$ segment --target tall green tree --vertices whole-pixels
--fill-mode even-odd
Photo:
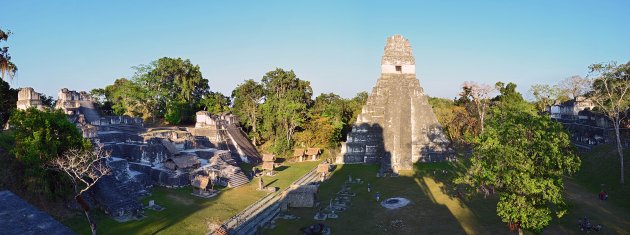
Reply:
[[[563,176],[578,171],[580,164],[580,160],[574,153],[569,137],[560,123],[554,122],[547,117],[518,110],[505,110],[494,114],[484,133],[477,138],[469,171],[471,185],[478,187],[491,187],[498,193],[497,215],[512,228],[529,230],[539,232],[548,225],[554,212],[558,217],[563,216],[567,209],[562,193],[563,187]]]
[[[630,62],[620,65],[613,62],[606,64],[595,64],[590,66],[591,74],[594,78],[592,85],[592,91],[589,95],[592,100],[596,103],[598,110],[604,114],[612,121],[615,132],[618,153],[620,160],[620,180],[621,184],[625,184],[624,169],[624,164],[623,145],[621,142],[621,137],[620,129],[623,122],[627,119],[630,114]]]
[[[497,90],[501,93],[492,99],[492,101],[499,109],[506,110],[518,110],[526,112],[532,113],[536,112],[535,107],[524,99],[521,93],[516,90],[517,86],[516,84],[509,82],[511,83],[506,84],[502,82],[497,82],[495,85],[496,90]]]
[[[235,88],[231,95],[233,101],[233,112],[240,117],[241,122],[246,128],[251,129],[250,134],[250,138],[252,138],[254,146],[258,144],[259,130],[257,128],[261,118],[261,111],[259,107],[265,96],[265,91],[263,85],[256,82],[250,79],[239,85]]]
[[[153,118],[153,112],[150,111],[153,106],[152,105],[151,100],[147,99],[146,89],[143,88],[138,84],[131,80],[124,78],[115,80],[114,84],[106,86],[104,89],[104,98],[103,104],[111,104],[113,114],[118,115],[127,115],[137,117],[141,117],[146,120]],[[96,90],[94,94],[99,94]]]
[[[15,110],[16,106],[18,90],[16,89],[12,89],[6,81],[0,79],[0,130],[8,120],[13,110]]]
[[[98,109],[100,111],[101,115],[113,115],[114,111],[112,107],[113,103],[109,100],[107,98],[107,94],[106,89],[102,88],[95,88],[97,89],[92,89],[89,93]]]
[[[207,94],[201,99],[200,104],[206,111],[216,114],[229,111],[231,102],[230,97],[226,96],[219,92],[210,92]]]
[[[552,105],[557,102],[560,102],[568,100],[568,97],[564,96],[563,93],[558,86],[552,86],[545,84],[535,84],[531,86],[529,92],[534,96],[535,102],[536,107],[539,112],[545,112],[546,108]]]
[[[490,189],[498,193],[497,215],[513,229],[518,229],[520,234],[523,229],[539,232],[548,225],[554,213],[559,217],[563,216],[567,208],[562,194],[563,186],[563,176],[574,173],[579,169],[580,159],[575,155],[573,146],[568,135],[561,124],[553,121],[549,117],[539,115],[534,109],[532,105],[523,100],[521,95],[515,91],[516,86],[498,84],[501,94],[494,99],[500,103],[491,109],[490,118],[486,124],[485,131],[475,139],[475,144],[467,175],[459,180],[483,191]]]
[[[11,61],[11,56],[8,51],[9,47],[5,46],[4,47],[0,47],[0,80],[8,80],[5,78],[13,78],[15,74],[16,74],[18,69],[16,65]],[[12,34],[11,31],[3,31],[0,27],[0,42],[7,41],[10,35]],[[6,77],[4,76],[7,75]]]
[[[209,93],[208,81],[202,75],[198,65],[194,65],[187,59],[163,57],[146,65],[134,66],[135,73],[131,79],[122,78],[117,80],[112,84],[101,90],[97,89],[93,90],[94,96],[105,98],[101,101],[104,107],[110,106],[113,113],[119,115],[123,114],[142,118],[155,122],[163,118],[171,124],[178,124],[182,122],[193,122],[194,113],[203,107],[202,101]]]
[[[295,142],[300,144],[302,148],[303,147],[309,148],[310,147],[336,147],[340,140],[340,136],[342,127],[340,122],[333,121],[328,117],[316,115],[309,118],[309,120],[305,122],[302,131],[295,134]]]
[[[487,110],[489,106],[490,101],[489,97],[492,95],[495,90],[494,88],[488,85],[484,84],[478,84],[475,82],[465,82],[462,86],[463,92],[459,95],[464,99],[469,100],[472,105],[475,109],[480,129],[480,133],[484,133],[484,123]]]
[[[71,148],[80,149],[87,149],[91,147],[91,143],[87,140],[83,138],[76,126],[68,120],[67,115],[60,110],[50,111],[40,111],[34,108],[23,111],[19,109],[13,113],[10,119],[11,126],[15,134],[15,145],[12,151],[18,161],[24,165],[25,174],[24,179],[24,183],[29,191],[36,192],[42,192],[55,195],[60,194],[63,188],[63,184],[60,185],[60,174],[55,174],[47,169],[45,165]]]
[[[289,150],[292,145],[292,138],[296,131],[306,120],[308,108],[312,105],[312,89],[309,81],[300,80],[293,71],[288,71],[278,68],[276,70],[268,72],[262,79],[262,83],[265,90],[265,101],[261,106],[264,115],[263,122],[263,126],[266,130],[265,137],[269,139],[273,138],[274,142],[273,148],[274,152],[279,153]]]
[[[559,82],[558,87],[561,96],[569,97],[575,99],[576,97],[584,95],[590,91],[591,87],[591,82],[589,79],[576,75],[564,79]]]
[[[170,120],[166,120],[174,124],[179,124],[180,121],[191,121],[200,101],[209,91],[208,81],[203,77],[198,65],[194,65],[187,59],[163,57],[157,60],[148,65],[135,66],[136,72],[134,76],[134,82],[138,84],[143,90],[144,98],[151,107],[153,119],[163,117],[165,113],[169,112]]]
[[[429,97],[429,101],[439,122],[443,127],[445,132],[453,144],[463,145],[468,144],[468,138],[476,136],[479,128],[478,119],[475,115],[476,108],[468,107],[468,105],[473,106],[472,101],[468,102],[466,105],[447,99],[433,97]],[[469,97],[460,97],[460,99],[466,99]],[[471,112],[467,109],[470,108]]]

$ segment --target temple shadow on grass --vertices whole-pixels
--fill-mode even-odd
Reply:
[[[316,223],[322,223],[329,226],[334,234],[462,234],[466,233],[483,234],[503,234],[508,233],[507,228],[502,225],[492,210],[482,210],[480,214],[476,214],[457,198],[451,197],[446,182],[450,178],[446,172],[442,180],[437,172],[443,168],[451,167],[447,162],[433,163],[422,163],[415,165],[411,171],[401,171],[399,175],[394,177],[376,177],[392,171],[391,153],[385,150],[383,136],[383,128],[376,124],[370,125],[366,123],[353,127],[353,133],[348,135],[347,153],[343,156],[345,162],[360,163],[379,163],[377,164],[351,164],[339,165],[333,173],[332,177],[321,184],[318,195],[320,206],[316,208],[289,208],[288,213],[296,215],[301,219],[295,220],[279,220],[275,229],[264,231],[269,234],[295,234],[300,233],[300,229]],[[361,178],[364,184],[351,184],[351,191],[357,194],[352,200],[348,210],[339,213],[339,218],[322,221],[313,220],[315,213],[325,207],[341,188],[351,175],[352,179]],[[382,207],[375,197],[376,193],[380,194],[381,201],[394,197],[401,197],[409,199],[412,203],[404,207],[392,210]],[[488,227],[479,225],[478,217],[491,217]],[[371,192],[367,191],[368,182],[371,187]]]

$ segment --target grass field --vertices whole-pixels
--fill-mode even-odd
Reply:
[[[455,175],[460,173],[461,165],[448,163],[419,164],[414,171],[402,172],[401,177],[389,178],[376,178],[377,165],[339,165],[332,177],[320,186],[319,200],[326,204],[340,188],[349,175],[360,178],[372,185],[373,193],[367,193],[367,183],[352,185],[352,191],[358,193],[347,211],[339,213],[340,219],[324,221],[332,229],[334,234],[510,234],[508,228],[495,213],[496,198],[484,199],[480,197],[463,200],[456,196],[445,187]],[[618,157],[613,146],[600,146],[591,151],[581,153],[582,165],[581,171],[565,180],[565,193],[569,207],[568,215],[555,220],[542,234],[573,234],[581,232],[576,227],[578,219],[587,216],[595,223],[604,225],[604,230],[596,234],[626,234],[630,227],[630,187],[619,184],[619,166]],[[247,185],[234,189],[224,189],[219,196],[212,199],[202,199],[190,195],[191,188],[173,189],[155,188],[152,195],[142,201],[146,204],[151,198],[168,209],[160,212],[146,210],[147,218],[142,220],[123,223],[119,223],[102,214],[96,214],[100,233],[105,234],[202,234],[206,232],[206,221],[210,220],[221,221],[237,213],[266,194],[256,191],[257,182],[252,182]],[[299,216],[299,220],[278,220],[276,229],[263,231],[266,234],[300,234],[299,229],[317,222],[313,219],[316,209],[305,208],[299,209],[293,208],[290,213]],[[310,161],[309,163],[286,163],[288,167],[273,177],[265,177],[265,183],[284,188],[318,164]],[[396,210],[387,210],[375,202],[374,194],[378,191],[383,199],[399,196],[410,199],[412,203],[406,207]],[[89,230],[82,214],[74,218],[63,222],[81,234],[88,234]],[[610,194],[609,202],[597,200],[597,194],[602,188]],[[447,170],[447,175],[441,172]]]
[[[596,194],[603,190],[609,194],[609,201],[630,213],[630,150],[626,149],[624,153],[625,159],[625,178],[626,182],[623,186],[620,182],[620,164],[616,146],[610,145],[601,145],[588,152],[582,153],[582,165],[580,170],[572,179],[593,193]]]
[[[156,204],[164,206],[165,210],[158,212],[150,210],[144,210],[147,216],[142,220],[119,223],[102,213],[95,213],[99,234],[205,234],[207,230],[207,220],[222,221],[236,214],[266,194],[256,190],[258,183],[253,181],[248,184],[235,189],[223,189],[219,195],[210,199],[199,198],[191,195],[192,188],[188,187],[177,189],[171,189],[160,187],[152,188],[152,195],[142,200],[145,205],[151,200],[155,200]],[[316,166],[319,162],[306,162],[304,163],[285,163],[286,168],[278,172],[276,176],[263,178],[265,183],[283,189],[289,186],[292,182],[311,170]],[[80,234],[91,234],[88,225],[83,215],[79,214],[75,217],[62,222]]]
[[[511,234],[507,227],[495,213],[497,198],[484,199],[480,196],[463,200],[451,192],[445,187],[459,171],[462,165],[447,163],[419,164],[414,171],[402,172],[401,177],[389,178],[375,178],[379,166],[373,165],[340,165],[331,178],[320,186],[319,200],[325,204],[334,196],[348,176],[357,177],[371,183],[373,192],[367,193],[367,184],[352,185],[352,191],[357,193],[347,211],[339,213],[339,218],[322,222],[331,227],[334,234]],[[602,146],[590,152],[582,153],[583,169],[573,177],[565,180],[565,194],[569,208],[568,214],[559,219],[555,219],[542,234],[571,234],[580,233],[577,226],[578,219],[588,216],[595,224],[601,224],[605,227],[599,234],[627,234],[630,229],[630,214],[628,210],[630,195],[627,186],[621,186],[618,182],[619,167],[616,152],[611,152],[612,146]],[[265,234],[300,234],[299,229],[318,222],[312,218],[318,209],[304,208],[292,208],[288,213],[300,216],[299,220],[277,220],[277,228],[264,231]],[[413,202],[406,207],[395,210],[385,209],[375,202],[374,193],[379,191],[384,199],[399,196],[409,199]],[[597,200],[597,195],[603,183],[611,198],[606,202]],[[441,172],[447,170],[447,175]]]
[[[568,234],[575,233],[577,221],[585,216],[595,223],[603,225],[605,230],[598,234],[630,234],[630,187],[628,182],[624,185],[620,184],[619,178],[620,174],[619,167],[619,159],[615,146],[611,145],[603,145],[597,147],[590,151],[581,153],[582,165],[580,170],[576,175],[569,177],[565,180],[565,195],[570,206],[569,213],[563,218],[558,220],[543,233],[548,234]],[[596,197],[602,188],[610,195],[608,201],[601,201]],[[630,164],[630,161],[626,158],[625,164],[627,168]],[[630,174],[626,171],[626,181],[630,179]],[[630,151],[625,150],[625,156],[630,155]]]
[[[344,181],[348,179],[348,175],[360,178],[371,184],[373,191],[368,193],[366,183],[352,186],[352,191],[357,193],[347,211],[339,213],[339,218],[335,220],[326,220],[324,223],[331,227],[334,234],[473,234],[505,234],[509,232],[494,213],[494,205],[483,200],[474,200],[464,203],[455,198],[448,195],[442,186],[441,179],[449,176],[441,173],[442,169],[453,169],[448,163],[438,163],[436,164],[422,164],[416,171],[401,172],[401,177],[389,178],[375,178],[379,167],[375,165],[343,165],[338,167],[331,179],[323,183],[320,189],[320,201],[327,202],[339,190]],[[276,229],[264,231],[268,234],[298,234],[300,228],[318,222],[312,219],[317,209],[303,208],[292,208],[289,213],[299,216],[300,220],[278,220]],[[380,192],[382,199],[401,196],[409,199],[412,203],[405,207],[395,210],[389,210],[382,207],[375,201],[375,192]],[[436,169],[436,177],[432,174]]]

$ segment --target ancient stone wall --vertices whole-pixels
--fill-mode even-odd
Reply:
[[[29,87],[24,87],[26,88],[21,88],[18,93],[17,109],[21,110],[25,110],[32,107],[33,107],[43,111],[44,107],[42,103],[40,98],[41,94],[36,92],[33,88]]]

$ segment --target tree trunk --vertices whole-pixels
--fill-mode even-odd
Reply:
[[[620,120],[615,120],[614,122],[615,136],[616,134],[617,150],[619,155],[620,161],[620,180],[621,184],[625,184],[624,175],[624,163],[623,148],[620,137]]]
[[[254,133],[253,136],[253,145],[256,146],[256,133],[257,135],[256,125],[257,121],[256,120],[256,116],[254,113],[252,120],[253,118],[252,122],[253,132]]]
[[[82,193],[79,193],[75,198],[75,199],[81,206],[84,211],[84,213],[89,224],[93,235],[96,235],[97,233],[96,224],[92,219],[90,213],[90,208],[88,204],[85,201],[82,196]]]
[[[520,235],[523,235],[523,232],[521,228],[519,226],[518,230],[518,234]]]

